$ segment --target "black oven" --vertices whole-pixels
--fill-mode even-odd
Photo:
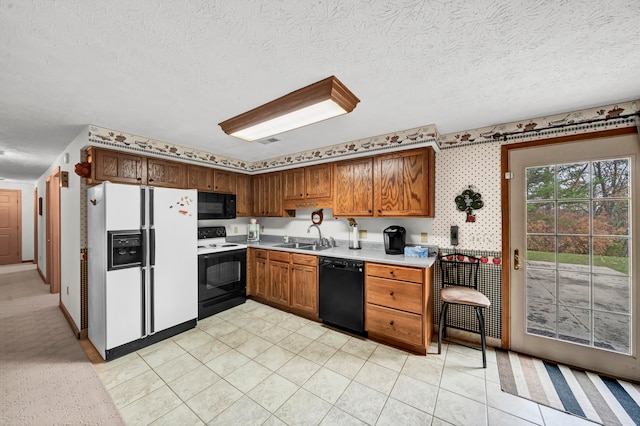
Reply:
[[[217,252],[198,255],[198,320],[246,302],[246,248],[237,250]]]
[[[198,220],[219,219],[231,219],[236,218],[236,194],[228,194],[204,192],[198,192]]]

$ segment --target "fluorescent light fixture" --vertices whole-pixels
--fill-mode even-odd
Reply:
[[[254,141],[268,137],[351,112],[360,100],[334,76],[331,77],[290,93],[282,97],[218,124],[226,134],[249,141]]]

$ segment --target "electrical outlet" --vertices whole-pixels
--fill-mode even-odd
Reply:
[[[239,227],[235,226],[233,228],[233,233],[238,233],[238,228]]]
[[[421,242],[425,243],[428,242],[428,233],[424,232],[425,233],[421,233]]]
[[[69,286],[67,286],[66,289],[66,294],[69,295]]]
[[[367,237],[367,230],[359,230],[359,239],[366,239]]]
[[[264,225],[261,225],[260,228],[260,232],[263,233],[264,233]]]

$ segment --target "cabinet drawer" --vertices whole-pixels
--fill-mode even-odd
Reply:
[[[255,250],[255,256],[256,258],[267,259],[268,255],[268,251],[267,250],[263,250],[259,249],[257,250]]]
[[[366,273],[370,276],[374,276],[418,283],[423,283],[423,270],[420,268],[412,268],[389,265],[385,265],[372,263],[367,263]]]
[[[269,253],[269,260],[287,262],[288,264],[289,260],[289,252],[271,251]]]
[[[317,266],[318,264],[318,260],[317,256],[300,254],[291,254],[293,264],[298,264],[312,266]]]
[[[373,304],[385,306],[405,311],[421,314],[422,310],[422,284],[405,282],[368,276],[366,279],[367,302]]]
[[[368,332],[383,335],[397,341],[419,346],[423,345],[422,317],[418,315],[378,306],[367,303],[366,308],[366,328]]]

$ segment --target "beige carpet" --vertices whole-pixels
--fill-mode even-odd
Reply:
[[[33,265],[0,266],[0,425],[87,425],[91,424],[122,425],[123,421],[110,396],[105,389],[58,306],[59,294],[49,294],[49,285],[44,285]]]

